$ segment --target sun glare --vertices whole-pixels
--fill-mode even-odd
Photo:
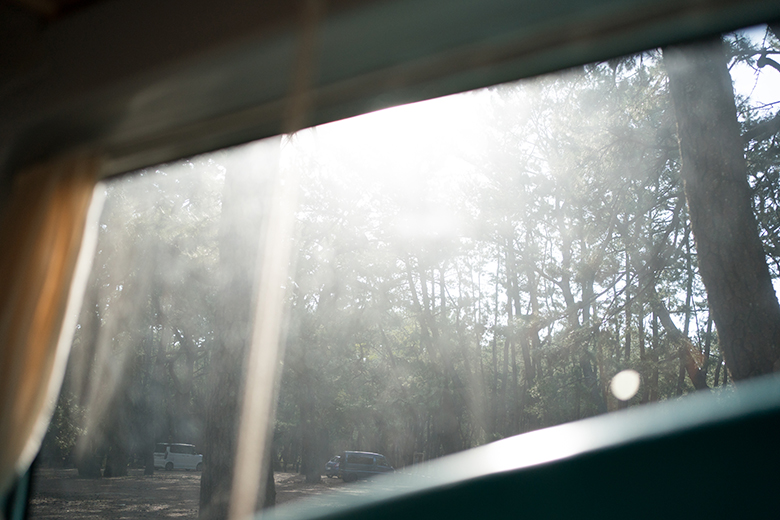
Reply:
[[[318,138],[331,143],[349,143],[352,152],[362,157],[371,157],[370,161],[381,161],[389,172],[416,170],[424,163],[454,154],[461,156],[482,147],[484,140],[484,105],[488,92],[475,92],[444,97],[380,110],[318,127]]]

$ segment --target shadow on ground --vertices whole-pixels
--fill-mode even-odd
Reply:
[[[34,476],[29,515],[29,520],[104,520],[161,519],[195,520],[198,516],[198,502],[200,482],[200,473],[187,471],[157,472],[152,476],[143,476],[143,469],[131,469],[126,477],[95,479],[80,479],[75,469],[54,470],[50,469],[38,469]],[[339,496],[349,495],[358,491],[359,486],[344,484],[341,480],[322,477],[321,482],[307,484],[303,476],[292,473],[276,473],[277,504],[289,503],[307,497],[332,495],[333,500],[338,501]]]

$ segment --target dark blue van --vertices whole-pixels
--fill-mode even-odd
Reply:
[[[354,451],[347,451],[342,453],[339,466],[339,476],[346,482],[351,482],[361,478],[366,478],[385,473],[394,472],[394,468],[390,465],[385,456],[377,453]]]
[[[338,477],[339,475],[339,468],[341,456],[334,456],[331,460],[326,463],[325,471],[325,475],[329,478]]]

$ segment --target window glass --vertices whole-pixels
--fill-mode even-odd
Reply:
[[[673,54],[653,50],[538,78],[396,108],[128,174],[108,183],[98,245],[63,389],[36,467],[31,518],[51,517],[67,503],[70,511],[112,511],[121,502],[126,518],[219,517],[233,474],[242,400],[262,270],[284,246],[268,244],[276,181],[299,182],[289,275],[281,281],[287,296],[270,307],[284,309],[284,327],[276,362],[279,378],[267,468],[255,468],[275,491],[276,505],[327,492],[338,498],[356,491],[340,469],[326,475],[324,466],[346,452],[344,463],[392,466],[399,474],[417,472],[423,462],[510,436],[657,401],[674,400],[701,389],[727,393],[739,371],[712,319],[715,302],[705,290],[699,240],[687,197],[679,128],[686,111],[672,96]],[[780,52],[779,40],[764,26],[725,37],[723,61],[725,110],[734,121],[734,134],[699,136],[713,150],[736,149],[748,184],[743,195],[754,219],[740,235],[755,233],[769,291],[780,275],[778,115],[780,70],[767,60]],[[203,454],[202,466],[179,470],[151,454],[164,451],[168,442],[172,453]]]
[[[348,456],[347,462],[350,464],[371,465],[374,463],[374,456],[369,456],[357,454],[349,455]]]

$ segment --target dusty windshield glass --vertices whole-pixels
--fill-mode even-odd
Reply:
[[[670,89],[669,56],[655,50],[543,77],[395,108],[130,174],[109,182],[91,281],[79,321],[66,380],[36,467],[32,518],[47,518],[66,501],[76,517],[92,507],[118,518],[219,516],[230,500],[243,390],[264,263],[275,254],[268,241],[274,179],[298,179],[289,273],[284,279],[284,327],[275,367],[280,377],[263,391],[275,397],[276,409],[267,440],[267,467],[255,467],[262,505],[271,506],[325,492],[351,494],[351,481],[386,473],[412,472],[423,462],[503,438],[655,401],[675,399],[701,389],[727,391],[732,380],[760,374],[761,361],[748,366],[723,348],[702,277],[699,248],[683,181],[679,119],[684,116]],[[765,27],[726,37],[725,60],[734,82],[736,115],[734,142],[745,159],[746,204],[751,204],[770,292],[780,273],[776,121],[780,68],[768,63],[780,50],[777,38]]]

